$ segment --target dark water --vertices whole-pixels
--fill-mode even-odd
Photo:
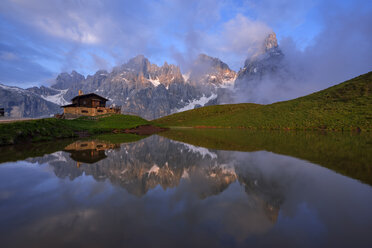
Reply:
[[[315,134],[252,133],[220,131],[197,131],[193,133],[175,131],[163,134],[169,138],[155,135],[128,143],[98,139],[73,142],[69,141],[24,147],[10,147],[0,149],[1,160],[0,169],[0,247],[372,247],[372,198],[370,149],[372,144],[369,137]]]

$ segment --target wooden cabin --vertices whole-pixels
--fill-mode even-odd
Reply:
[[[104,114],[113,113],[120,113],[121,110],[120,107],[112,108],[107,108],[106,105],[107,99],[94,93],[84,94],[79,90],[79,95],[75,97],[71,100],[72,104],[61,106],[64,110],[64,118],[75,118],[81,116],[96,116]]]
[[[0,108],[0,117],[3,117],[5,115],[5,111],[4,108]]]

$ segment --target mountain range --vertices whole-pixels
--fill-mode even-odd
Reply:
[[[214,58],[204,54],[200,54],[191,65],[188,73],[182,74],[179,67],[166,62],[161,66],[152,63],[142,55],[136,56],[123,65],[115,67],[111,72],[100,70],[93,75],[84,76],[75,71],[59,74],[51,87],[42,86],[25,89],[7,86],[0,84],[0,107],[4,107],[7,116],[18,117],[30,117],[49,116],[62,111],[60,106],[68,103],[81,90],[85,93],[95,93],[109,99],[109,105],[121,106],[122,113],[137,115],[147,119],[154,119],[174,113],[209,105],[233,103],[237,96],[244,96],[244,100],[255,101],[255,93],[251,87],[258,84],[265,78],[275,76],[278,71],[283,71],[281,63],[284,56],[278,45],[275,33],[270,33],[262,45],[262,49],[246,60],[243,68],[236,72],[218,58]]]

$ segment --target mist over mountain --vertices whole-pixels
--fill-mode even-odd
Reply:
[[[239,70],[235,83],[236,95],[234,98],[234,103],[242,102],[269,103],[284,99],[281,97],[276,97],[268,94],[279,94],[278,92],[282,88],[286,81],[292,80],[294,75],[289,69],[285,60],[285,55],[279,47],[275,33],[270,33],[264,41],[261,48],[251,57],[246,59],[243,68]],[[266,89],[272,89],[269,91]]]

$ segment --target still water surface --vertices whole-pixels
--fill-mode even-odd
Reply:
[[[33,149],[2,148],[0,170],[0,247],[6,247],[326,247],[372,247],[372,198],[370,152],[370,138],[330,135],[251,133],[220,131],[197,131],[193,133],[175,131],[148,137],[121,140],[94,139],[79,141],[58,142],[62,148],[46,144],[38,146],[35,152],[28,154]],[[357,151],[350,153],[343,151],[348,143],[360,150],[359,158],[353,157]],[[346,163],[362,169],[343,169],[337,165]],[[237,136],[250,141],[230,143]],[[326,148],[333,147],[331,152]]]

